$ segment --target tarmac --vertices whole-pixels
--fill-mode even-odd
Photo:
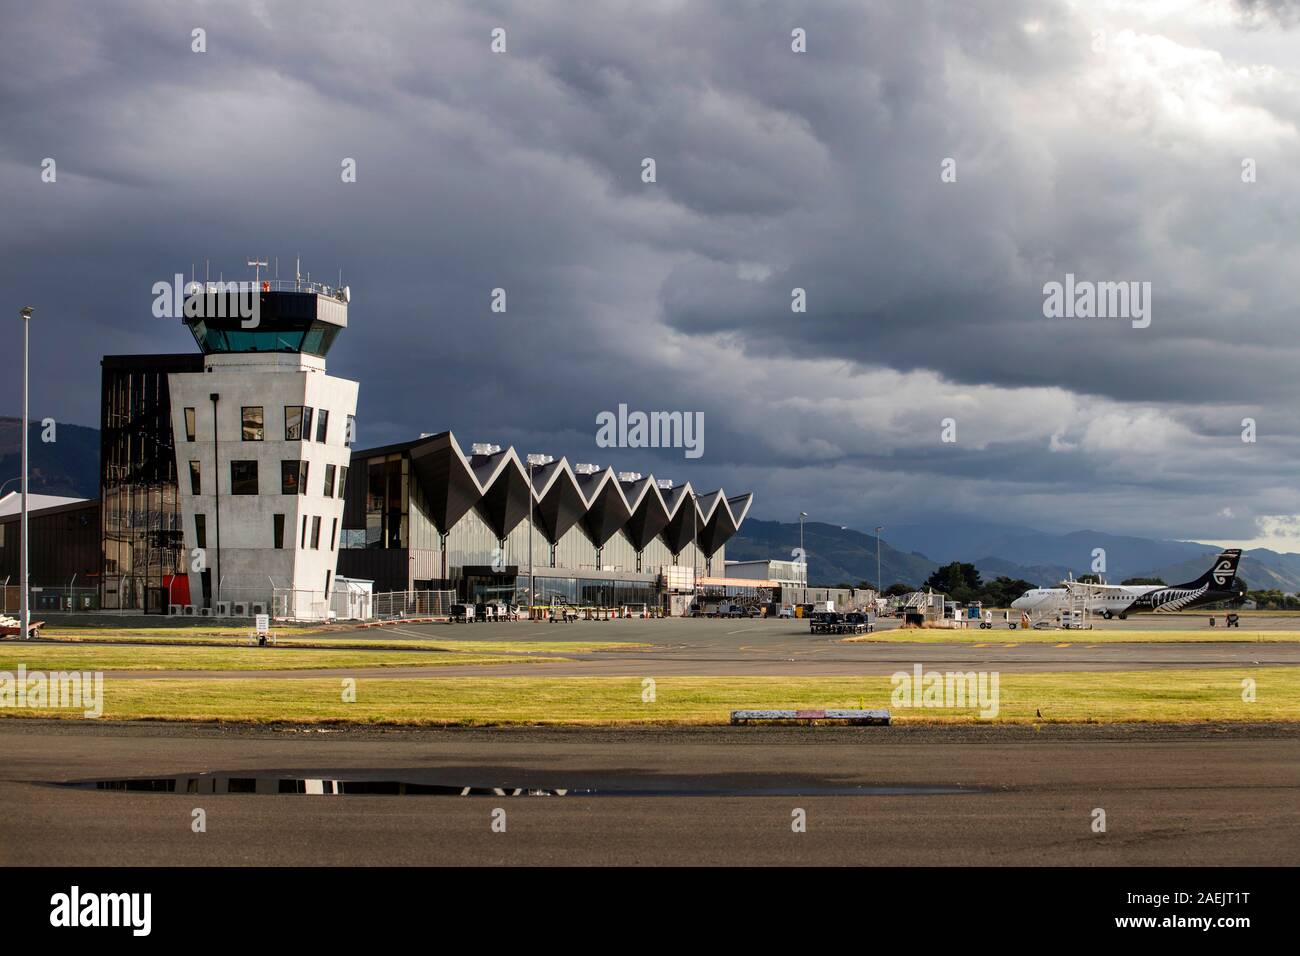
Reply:
[[[397,729],[0,720],[0,865],[438,865],[779,864],[812,865],[1295,865],[1300,863],[1300,724],[783,727]],[[1100,670],[1300,664],[1300,642],[1096,644],[1086,632],[1063,632],[1051,643],[1023,643],[1004,628],[973,644],[919,644],[882,630],[880,643],[849,643],[809,633],[803,621],[633,621],[402,626],[330,632],[319,640],[615,640],[645,643],[647,648],[561,655],[569,660],[501,665],[348,669],[340,673],[426,680],[454,676],[886,674],[916,664],[1010,671]],[[438,788],[474,788],[467,796],[146,792],[93,789],[93,781],[175,777],[196,772],[248,778],[373,781]],[[319,677],[335,671],[276,671],[267,647],[267,671],[203,672],[202,677]],[[1243,629],[1300,630],[1300,618],[1243,621]],[[1154,630],[1170,624],[1148,617],[1103,626]],[[138,677],[197,676],[195,672],[151,672]],[[1177,627],[1204,627],[1204,621],[1183,617]]]
[[[425,730],[262,728],[11,720],[0,725],[0,865],[445,865],[768,864],[894,866],[917,865],[1295,865],[1300,862],[1300,733],[1293,725],[851,728],[840,727]],[[58,786],[61,782],[201,772],[402,780],[504,789],[501,796],[406,796],[137,793]],[[516,788],[596,789],[597,795],[511,796]],[[648,788],[709,795],[616,796],[619,791]],[[203,811],[205,832],[194,832],[195,809]],[[926,787],[959,788],[956,793],[916,793]],[[778,789],[779,795],[740,796],[755,790]],[[902,789],[897,795],[875,795],[878,787]]]

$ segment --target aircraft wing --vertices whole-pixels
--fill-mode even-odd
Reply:
[[[1073,595],[1079,595],[1091,597],[1102,597],[1121,593],[1125,591],[1124,586],[1120,585],[1074,581],[1065,581],[1061,584]]]

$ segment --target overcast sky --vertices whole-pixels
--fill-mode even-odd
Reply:
[[[1286,0],[853,2],[475,3],[39,3],[7,6],[0,37],[0,282],[8,308],[34,304],[32,415],[97,426],[100,355],[193,350],[183,326],[151,316],[152,284],[210,261],[213,277],[245,278],[253,255],[351,285],[350,326],[329,357],[330,371],[360,381],[359,445],[368,446],[450,428],[463,442],[492,441],[757,496],[752,517],[817,519],[862,528],[954,515],[1059,530],[1087,529],[1300,549],[1300,4]],[[596,447],[596,415],[619,407],[704,413],[705,454]],[[1151,282],[1151,325],[1120,319],[1045,318],[1043,286],[1072,272],[1079,280]],[[19,356],[6,347],[0,412],[19,412]],[[492,289],[506,289],[507,312],[491,312]],[[792,289],[806,290],[807,312],[792,312]],[[1256,420],[1257,441],[1243,442],[1243,417]],[[206,30],[206,53],[192,52],[194,28]],[[356,160],[356,182],[341,181],[344,159]],[[645,158],[655,159],[656,183],[642,182]],[[56,182],[42,182],[44,159],[55,159]],[[792,50],[794,30],[806,31],[806,53]],[[505,53],[491,50],[496,27],[505,30]],[[943,419],[954,420],[956,442],[943,442]]]

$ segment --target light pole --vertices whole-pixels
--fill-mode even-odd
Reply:
[[[878,597],[883,596],[883,582],[881,579],[880,540],[880,536],[883,529],[882,525],[875,528],[876,537],[877,563],[877,589]]]
[[[692,502],[693,536],[692,544],[695,549],[693,553],[693,565],[692,563],[693,575],[692,583],[697,592],[697,601],[699,592],[697,581],[698,577],[697,561],[699,553],[698,536],[698,499],[693,491],[689,493]]]
[[[532,615],[532,610],[536,603],[535,596],[535,583],[533,550],[534,546],[534,467],[548,465],[554,461],[553,456],[542,454],[530,454],[525,457],[528,466],[529,506],[529,619]]]
[[[534,459],[532,455],[528,457],[529,497],[529,589],[528,593],[529,609],[528,617],[531,621],[535,601],[534,597],[535,591],[534,560],[534,480],[533,475]]]
[[[213,413],[213,427],[214,477],[213,486],[214,496],[216,556],[215,571],[209,576],[216,578],[216,593],[212,605],[212,611],[217,610],[216,605],[220,603],[221,583],[220,566],[221,546],[220,503],[220,478],[218,418],[218,404],[220,397],[219,393],[210,393]],[[291,596],[290,600],[297,602],[296,596]]]
[[[29,545],[28,522],[28,429],[29,333],[29,321],[34,313],[34,307],[23,307],[19,313],[23,323],[23,384],[21,458],[20,579],[20,623],[22,639],[29,639],[30,615],[28,579],[28,551]]]
[[[800,541],[799,552],[800,560],[803,565],[803,587],[806,589],[808,585],[807,570],[807,556],[804,547],[804,522],[809,515],[801,511],[799,520],[800,526]]]

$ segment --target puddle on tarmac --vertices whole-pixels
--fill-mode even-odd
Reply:
[[[525,787],[432,783],[410,778],[385,779],[351,773],[298,776],[288,773],[231,773],[207,772],[175,776],[71,781],[57,785],[81,789],[151,793],[303,795],[559,797],[742,797],[950,795],[977,792],[977,788],[946,786],[788,784],[779,786],[719,783],[715,787],[697,779],[684,786],[682,781],[631,780],[603,785],[568,788],[531,786]]]

